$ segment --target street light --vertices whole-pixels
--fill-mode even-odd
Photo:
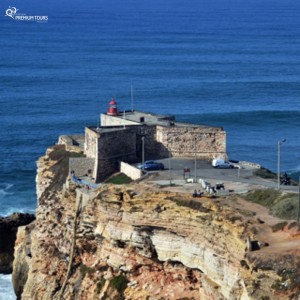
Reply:
[[[196,144],[197,140],[195,137],[195,182],[197,182],[197,159]]]
[[[280,148],[282,144],[287,140],[285,139],[278,141],[278,157],[277,172],[277,178],[278,182],[277,182],[278,184],[277,189],[280,190]]]
[[[298,215],[297,220],[299,223],[300,219],[300,178],[299,176],[298,188],[299,186],[298,197],[299,198],[298,205]]]
[[[169,150],[169,175],[170,187],[172,184],[172,169],[171,156],[172,158],[171,154],[171,150]]]
[[[142,136],[142,165],[144,170],[145,157],[144,148],[145,145],[144,140],[144,136]]]

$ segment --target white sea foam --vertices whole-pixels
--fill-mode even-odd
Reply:
[[[11,274],[9,275],[0,274],[0,299],[11,300],[16,300],[16,296],[15,296],[12,284],[12,276]]]
[[[9,190],[10,188],[14,186],[14,184],[7,183],[3,184],[5,185],[5,189],[4,187],[5,190]]]
[[[9,195],[13,195],[13,192],[8,191],[13,187],[13,184],[6,183],[2,183],[1,185],[0,183],[0,194],[1,200],[4,196]]]
[[[14,193],[8,192],[4,189],[0,189],[0,195],[4,196],[7,195],[11,195]]]
[[[3,190],[7,191],[7,190],[11,189],[14,185],[15,184],[7,183],[0,183],[0,189]]]
[[[0,217],[6,217],[11,215],[16,212],[21,213],[26,213],[35,214],[35,209],[25,208],[23,208],[15,207],[12,206],[4,210],[0,210]],[[0,300],[2,300],[1,297]]]

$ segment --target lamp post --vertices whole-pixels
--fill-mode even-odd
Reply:
[[[123,116],[123,122],[124,122],[123,127],[125,130],[126,126],[125,124],[126,120],[126,114],[125,109],[124,107]]]
[[[287,140],[285,139],[278,141],[278,156],[277,171],[277,185],[278,183],[277,189],[280,190],[280,148],[282,144]]]
[[[197,181],[197,159],[196,144],[197,140],[195,137],[195,184]]]
[[[144,140],[144,136],[142,136],[142,165],[144,170],[145,157],[144,148],[145,145]]]
[[[300,176],[299,178],[299,183],[298,181],[299,190],[298,195],[299,199],[298,206],[298,215],[297,220],[299,223],[300,219]]]
[[[171,156],[171,152],[169,149],[169,175],[170,187],[172,184],[172,171]]]

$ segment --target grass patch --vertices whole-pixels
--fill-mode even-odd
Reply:
[[[267,207],[271,207],[271,206],[274,202],[281,194],[279,191],[275,190],[256,190],[246,194],[245,199],[249,201],[257,203]]]
[[[269,179],[277,179],[277,174],[276,174],[269,170],[265,168],[261,167],[261,168],[254,171],[254,175],[255,175],[262,178]]]
[[[244,198],[245,200],[260,204],[268,208],[271,215],[284,219],[296,219],[298,212],[298,195],[291,193],[282,193],[276,190],[257,190],[248,193]]]
[[[107,180],[107,183],[110,183],[119,185],[123,184],[127,184],[133,181],[132,180],[132,179],[123,173],[119,173],[115,175],[114,175]]]
[[[122,275],[120,275],[114,278],[110,281],[110,286],[117,290],[121,295],[123,295],[125,290],[127,287],[127,285],[129,282],[126,276]]]
[[[176,205],[190,208],[194,210],[199,211],[206,213],[210,213],[211,211],[211,210],[205,207],[203,207],[202,203],[198,202],[199,201],[189,200],[180,199],[169,197],[171,198],[167,198],[167,199],[172,201],[176,203]]]

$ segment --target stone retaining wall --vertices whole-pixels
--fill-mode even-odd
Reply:
[[[216,157],[226,159],[226,132],[220,128],[208,127],[201,127],[197,126],[193,127],[192,125],[189,127],[183,127],[171,126],[169,127],[157,126],[156,140],[161,145],[159,150],[160,156],[166,156],[169,149],[173,155],[171,156],[178,157],[195,156],[195,153],[199,158],[212,159]]]
[[[121,161],[120,164],[120,172],[121,172],[125,174],[129,177],[134,180],[141,178],[142,174],[142,173],[141,169],[139,169],[131,165]]]
[[[74,147],[75,148],[79,148],[78,147],[82,149],[84,148],[85,137],[84,135],[80,135],[76,134],[78,135],[63,135],[59,136],[58,144],[61,145],[65,145],[67,150],[68,150],[72,151]]]
[[[84,151],[87,156],[88,157],[92,158],[96,158],[97,150],[97,142],[99,138],[99,137],[98,133],[87,127],[85,129],[85,142]]]
[[[84,176],[87,174],[93,174],[95,159],[91,158],[81,157],[77,157],[79,158],[70,158],[69,161],[69,173],[72,171],[74,171],[76,176]]]

